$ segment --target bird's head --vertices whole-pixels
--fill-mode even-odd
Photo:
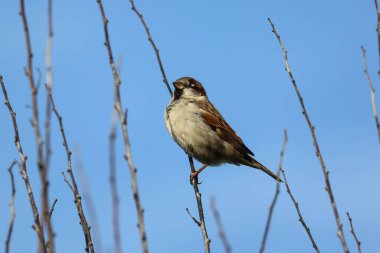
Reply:
[[[182,77],[173,82],[174,88],[175,86],[174,97],[175,99],[182,98],[196,98],[207,97],[204,89],[201,83],[195,79],[190,77]]]

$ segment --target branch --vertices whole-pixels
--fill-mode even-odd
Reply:
[[[45,69],[46,77],[46,86],[52,87],[52,66],[51,61],[52,41],[53,37],[52,14],[52,0],[48,0],[48,34],[45,54],[46,71]],[[51,114],[52,112],[51,107],[51,103],[48,94],[46,94],[46,106],[45,115],[46,117],[44,127],[45,125],[45,166],[48,170],[50,162],[51,154]]]
[[[379,69],[380,67],[380,13],[377,0],[374,0],[376,10],[377,18],[376,30],[377,34],[378,44],[379,63]],[[378,72],[379,78],[380,76],[380,69]]]
[[[73,166],[77,168],[80,185],[82,186],[83,198],[86,209],[89,216],[89,220],[92,225],[91,230],[92,228],[93,232],[94,238],[97,243],[97,251],[99,252],[103,252],[103,246],[100,233],[100,227],[96,210],[93,199],[92,199],[90,187],[84,170],[82,160],[82,156],[79,148],[78,147],[76,151],[74,148],[74,151],[77,155],[76,164]]]
[[[371,95],[372,110],[373,112],[377,130],[378,136],[378,140],[380,144],[380,125],[377,112],[376,105],[375,94],[375,90],[372,84],[368,69],[366,57],[366,51],[364,47],[362,45],[361,47],[363,59],[364,68],[364,72],[366,76],[368,83]]]
[[[267,238],[269,231],[270,226],[274,208],[276,204],[278,197],[280,193],[280,181],[277,181],[276,186],[275,194],[269,209],[266,225],[263,236],[261,246],[259,252],[262,253],[264,252]],[[280,154],[280,157],[278,169],[276,175],[278,179],[282,168],[283,158],[286,147],[287,142],[288,140],[287,135],[287,131],[288,130],[284,129],[284,139],[282,147]]]
[[[316,244],[309,228],[306,224],[304,220],[301,212],[299,206],[298,202],[296,201],[292,193],[290,188],[286,177],[285,172],[282,167],[282,165],[281,164],[280,170],[283,177],[287,192],[289,195],[297,211],[298,217],[299,215],[299,220],[303,226],[310,240],[315,251],[318,253],[320,252]],[[285,146],[288,140],[287,133],[286,129],[284,132],[284,143],[283,150],[285,150]]]
[[[30,91],[32,96],[32,105],[33,115],[32,126],[34,130],[34,134],[36,139],[37,157],[37,162],[40,174],[40,178],[42,186],[41,192],[42,206],[42,223],[46,223],[47,227],[49,240],[48,241],[48,247],[50,252],[53,253],[55,252],[54,238],[54,233],[49,215],[49,185],[47,169],[44,159],[43,154],[43,142],[40,129],[39,122],[38,100],[37,96],[38,90],[38,84],[36,87],[33,72],[33,55],[32,51],[30,35],[25,10],[25,5],[24,0],[20,0],[20,14],[22,19],[27,50],[27,58],[28,66],[25,72],[29,80]]]
[[[173,92],[167,79],[163,66],[159,52],[159,51],[154,42],[151,36],[150,31],[144,19],[142,14],[136,9],[134,2],[134,0],[129,0],[131,4],[131,8],[133,12],[134,11],[139,18],[144,28],[148,38],[148,40],[152,46],[154,50],[159,66],[163,79],[163,81],[165,84],[171,97],[172,95],[173,97]]]
[[[109,61],[114,80],[115,100],[114,107],[118,115],[120,122],[123,136],[124,144],[124,159],[127,161],[131,177],[131,182],[134,200],[137,211],[138,219],[138,227],[140,235],[140,239],[142,247],[144,253],[148,253],[148,246],[147,239],[144,222],[144,212],[139,195],[136,173],[137,171],[134,165],[132,158],[131,149],[129,141],[129,137],[127,129],[127,118],[122,105],[121,101],[120,90],[120,86],[121,82],[115,65],[110,42],[109,38],[108,27],[108,20],[105,13],[101,0],[97,0],[101,14],[103,22],[105,38],[105,45],[108,51]]]
[[[190,212],[188,208],[185,209],[192,220],[193,220],[200,228],[201,224]]]
[[[43,232],[43,228],[40,222],[39,214],[38,209],[35,202],[34,195],[32,189],[27,172],[26,161],[28,157],[24,155],[21,143],[16,118],[16,114],[13,109],[9,101],[6,89],[3,80],[3,78],[0,74],[0,81],[5,101],[5,104],[7,107],[11,116],[14,132],[15,138],[14,142],[19,154],[21,162],[21,174],[25,184],[27,190],[30,203],[33,215],[34,221],[33,227],[37,234],[39,239],[40,247],[43,253],[47,253],[47,249]]]
[[[318,158],[324,175],[325,183],[325,188],[328,194],[333,211],[336,222],[338,233],[337,234],[339,238],[345,253],[349,253],[349,251],[345,238],[343,231],[343,226],[340,219],[337,207],[335,201],[330,183],[329,174],[327,170],[320,150],[315,132],[315,129],[309,117],[304,104],[303,99],[299,91],[292,73],[289,66],[287,52],[283,44],[279,35],[276,30],[274,25],[268,17],[268,20],[272,28],[272,31],[275,35],[280,45],[284,55],[285,69],[288,74],[290,78],[299,100],[302,109],[302,113],[304,116],[310,130],[316,152]]]
[[[219,212],[216,206],[216,203],[215,198],[211,198],[210,201],[210,206],[214,217],[218,228],[218,234],[221,240],[224,247],[226,253],[231,253],[232,251],[231,247],[229,243],[225,232],[224,227],[221,220]]]
[[[292,201],[297,211],[298,217],[299,215],[299,220],[303,226],[310,240],[315,251],[318,253],[320,252],[318,247],[317,246],[311,233],[311,231],[309,227],[306,224],[304,220],[301,212],[299,206],[298,202],[296,201],[292,193],[286,178],[285,172],[282,168],[281,171],[284,181],[287,191],[287,192],[291,198]]]
[[[357,245],[358,253],[361,253],[361,243],[358,238],[356,234],[352,223],[352,219],[349,214],[348,212],[346,213],[349,220],[351,231],[350,231],[354,238]]]
[[[50,133],[51,119],[51,115],[52,111],[51,108],[51,104],[48,93],[46,95],[46,105],[45,136],[45,153],[43,183],[42,191],[43,201],[43,222],[46,223],[49,239],[49,248],[51,253],[54,253],[55,249],[54,240],[55,235],[52,226],[51,212],[49,210],[49,197],[48,186],[49,188],[48,176],[51,154],[51,138]],[[52,88],[52,74],[51,53],[53,34],[52,11],[52,0],[48,0],[48,33],[46,49],[45,55],[46,69],[46,86]]]
[[[10,173],[12,191],[11,192],[11,197],[9,205],[10,211],[10,224],[9,222],[7,237],[5,243],[5,253],[9,253],[9,248],[12,234],[13,230],[14,223],[15,217],[15,211],[14,204],[16,191],[15,187],[14,176],[12,170],[13,166],[17,163],[16,160],[14,160],[8,169],[9,175]]]
[[[191,180],[192,187],[193,186],[197,202],[199,217],[199,221],[195,223],[200,227],[203,237],[204,243],[205,253],[210,253],[210,243],[211,241],[208,236],[205,222],[203,208],[202,203],[201,194],[198,187],[198,175]],[[195,173],[194,163],[193,162],[193,158],[190,156],[188,156],[191,170],[191,173]],[[194,217],[193,219],[195,221],[196,221]]]
[[[55,208],[56,202],[57,204],[58,199],[56,198],[54,201],[49,213],[49,217],[51,218]]]
[[[52,89],[46,85],[46,89],[52,105],[52,109],[58,121],[60,128],[61,135],[63,140],[63,145],[65,149],[67,157],[67,173],[69,174],[71,181],[71,185],[62,171],[65,181],[69,186],[74,196],[74,202],[76,206],[81,225],[85,239],[86,243],[86,247],[85,248],[86,252],[95,253],[94,246],[92,241],[90,227],[88,224],[83,210],[81,198],[75,178],[72,170],[72,166],[71,157],[72,153],[69,148],[63,124],[62,119],[55,105],[52,94]]]
[[[116,136],[117,138],[116,131],[116,123],[114,113],[112,119],[112,124],[109,136],[109,161],[110,171],[109,180],[111,188],[112,202],[112,212],[113,234],[115,246],[115,253],[122,253],[121,238],[120,239],[119,205],[119,197],[117,189],[116,172],[116,161],[115,146]]]

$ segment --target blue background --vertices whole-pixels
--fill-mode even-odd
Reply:
[[[345,211],[350,212],[364,252],[375,252],[378,247],[380,221],[379,146],[371,106],[368,85],[364,75],[360,45],[367,47],[369,68],[375,88],[379,88],[376,28],[376,14],[373,1],[205,1],[164,1],[136,1],[136,5],[144,15],[161,54],[169,81],[185,76],[193,76],[203,83],[210,99],[253,151],[257,159],[273,170],[277,169],[284,128],[288,128],[289,140],[284,159],[284,166],[291,187],[321,252],[340,252],[341,248],[333,215],[324,184],[323,174],[316,156],[311,137],[289,78],[285,71],[282,52],[267,20],[271,16],[288,50],[290,64],[314,125],[327,166],[347,241],[353,253],[356,246],[350,233]],[[124,106],[129,109],[128,126],[145,217],[150,252],[203,252],[203,240],[199,229],[186,213],[186,207],[196,216],[197,210],[193,189],[189,183],[189,171],[187,157],[171,139],[164,128],[163,112],[170,98],[162,80],[154,54],[138,18],[130,9],[129,1],[103,1],[109,21],[110,36],[115,58],[122,57],[121,89]],[[53,90],[57,106],[63,117],[68,140],[72,150],[76,176],[80,162],[100,221],[97,227],[92,220],[93,232],[101,234],[102,250],[96,240],[97,252],[114,252],[112,232],[110,187],[108,181],[108,135],[110,130],[113,98],[113,81],[105,47],[102,21],[96,1],[68,1],[54,1]],[[210,197],[215,196],[227,235],[234,252],[254,251],[259,249],[268,211],[275,189],[275,182],[265,174],[247,167],[225,166],[205,170],[200,176],[207,228],[211,239],[212,252],[224,252],[209,206]],[[23,72],[26,62],[26,51],[18,1],[0,1],[0,31],[0,72],[3,76],[18,120],[24,152],[28,155],[28,171],[39,204],[40,183],[36,161],[35,139],[29,121],[31,117],[29,84]],[[63,180],[61,173],[66,167],[66,159],[57,123],[53,117],[53,151],[50,175],[50,197],[58,199],[53,218],[57,252],[84,252],[84,241],[71,192]],[[313,252],[312,248],[289,197],[282,186],[267,243],[267,252]],[[118,129],[117,152],[118,187],[121,200],[121,231],[124,252],[140,252],[136,213],[131,191],[129,171],[124,160],[120,129]],[[9,218],[10,181],[6,168],[18,155],[13,143],[13,130],[7,109],[4,105],[0,109],[0,240],[5,240]],[[27,1],[26,6],[34,54],[34,66],[42,71],[42,85],[39,93],[41,117],[40,122],[43,128],[45,93],[43,88],[45,63],[44,58],[47,33],[47,1]],[[37,238],[31,227],[33,220],[25,188],[20,175],[16,172],[16,220],[11,246],[12,252],[32,252],[37,249]]]

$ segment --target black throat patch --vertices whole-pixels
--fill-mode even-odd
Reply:
[[[183,93],[183,89],[175,89],[174,94],[174,99],[179,99]]]

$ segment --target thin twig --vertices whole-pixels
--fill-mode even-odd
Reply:
[[[364,47],[362,46],[361,45],[362,54],[363,58],[364,72],[366,76],[368,83],[371,95],[371,99],[372,109],[374,116],[375,121],[378,135],[378,140],[380,144],[380,125],[377,112],[375,96],[375,90],[372,84],[368,69],[366,55],[366,51]]]
[[[8,229],[7,237],[5,243],[5,253],[9,253],[9,250],[11,238],[12,235],[15,218],[15,211],[14,204],[16,191],[15,187],[14,176],[12,170],[13,166],[17,163],[16,160],[14,160],[8,169],[9,175],[10,173],[11,183],[11,189],[12,189],[11,193],[11,197],[9,205],[10,211],[10,221]]]
[[[299,220],[303,226],[308,235],[309,238],[315,251],[318,253],[320,252],[315,242],[310,229],[306,224],[304,220],[301,212],[299,206],[298,202],[296,201],[292,193],[287,180],[284,169],[283,169],[281,165],[280,170],[283,177],[287,192],[289,195],[297,211],[298,217],[299,215]],[[285,150],[285,146],[288,140],[287,132],[285,129],[284,134],[284,143],[283,150]]]
[[[83,167],[82,158],[81,152],[79,148],[74,148],[74,152],[77,154],[77,158],[74,167],[77,168],[80,185],[81,185],[83,194],[83,201],[88,211],[89,218],[89,222],[92,224],[91,229],[93,232],[94,238],[97,243],[97,252],[103,252],[103,246],[101,238],[100,229],[101,228],[98,221],[98,218],[94,202],[91,195],[90,185],[89,184]]]
[[[376,33],[377,31],[378,46],[379,62],[379,69],[378,74],[380,78],[380,13],[379,9],[378,2],[377,0],[374,0],[377,16]]]
[[[93,242],[91,236],[91,228],[88,223],[83,210],[82,203],[82,199],[80,195],[76,181],[72,169],[72,164],[71,157],[72,153],[69,148],[63,124],[62,119],[56,107],[54,102],[52,93],[52,89],[46,85],[46,89],[50,99],[53,111],[56,117],[60,127],[60,130],[63,141],[63,145],[65,149],[67,157],[67,173],[69,174],[71,181],[71,185],[62,171],[65,181],[69,186],[74,196],[74,202],[76,206],[81,225],[85,239],[86,244],[85,248],[86,252],[95,253]]]
[[[226,253],[231,253],[232,251],[232,249],[228,241],[223,224],[218,210],[216,206],[216,202],[214,197],[213,196],[210,200],[210,207],[211,209],[217,225],[218,230],[218,234],[221,240],[224,247]]]
[[[154,42],[151,36],[150,31],[144,19],[142,14],[136,9],[134,2],[134,0],[129,0],[131,4],[131,8],[133,12],[134,11],[139,18],[146,32],[148,39],[154,50],[159,66],[161,72],[163,77],[163,81],[165,84],[171,96],[173,96],[173,92],[167,79],[163,66],[159,52],[159,51]]]
[[[345,253],[348,253],[349,251],[345,238],[343,230],[343,225],[341,222],[339,215],[338,210],[333,194],[330,182],[328,169],[327,170],[320,150],[315,132],[315,129],[309,117],[304,104],[303,99],[296,84],[295,80],[289,66],[287,52],[281,40],[280,36],[277,32],[274,25],[268,17],[268,20],[272,28],[272,31],[275,35],[280,45],[283,52],[285,64],[285,69],[289,76],[296,92],[302,109],[302,113],[304,116],[310,130],[316,152],[318,158],[324,175],[325,183],[325,188],[328,194],[335,218],[338,231],[337,234],[339,238]]]
[[[25,10],[25,5],[24,0],[20,0],[20,15],[22,19],[27,50],[27,58],[28,66],[25,72],[29,80],[29,84],[32,98],[33,118],[32,123],[36,140],[37,156],[37,162],[39,170],[42,187],[41,191],[42,207],[42,224],[45,223],[47,227],[49,240],[48,241],[48,247],[50,252],[53,253],[55,252],[54,233],[51,221],[49,217],[49,184],[47,170],[44,159],[43,154],[43,142],[40,129],[39,122],[38,99],[37,95],[38,91],[38,84],[36,87],[33,72],[33,55],[30,36],[28,24],[26,15]]]
[[[51,112],[52,114],[51,106],[51,102],[47,93],[46,95],[46,107],[45,114],[46,112],[45,127],[45,147],[44,174],[43,193],[43,222],[46,223],[49,237],[49,249],[51,253],[54,253],[55,249],[54,240],[55,235],[53,230],[52,223],[51,215],[49,209],[49,203],[48,186],[49,188],[48,176],[51,154],[51,133],[50,129],[51,123]],[[52,68],[51,57],[53,34],[53,29],[52,6],[52,0],[48,0],[48,32],[46,50],[45,54],[46,70],[46,84],[50,89],[52,86]]]
[[[48,32],[46,48],[45,55],[46,71],[45,69],[46,80],[46,84],[48,87],[52,87],[52,68],[51,59],[52,43],[53,35],[52,12],[52,0],[48,0]],[[51,114],[52,112],[51,107],[51,103],[48,94],[46,94],[46,106],[45,115],[46,117],[44,127],[45,125],[45,166],[48,170],[50,162],[51,154]]]
[[[53,213],[55,209],[55,206],[58,200],[56,197],[53,203],[49,213],[49,217],[51,218]]]
[[[201,226],[201,224],[190,212],[188,208],[185,209],[192,220],[199,226]]]
[[[122,248],[120,234],[120,229],[119,206],[119,196],[117,188],[116,173],[116,161],[115,144],[117,135],[116,128],[116,116],[114,113],[112,116],[112,123],[110,132],[109,137],[109,163],[110,169],[109,180],[111,189],[112,201],[112,213],[113,233],[115,248],[115,253],[122,253]]]
[[[304,220],[301,212],[299,206],[298,202],[296,201],[292,193],[286,178],[285,172],[282,168],[281,171],[284,181],[287,191],[297,211],[297,215],[298,213],[300,223],[302,224],[310,240],[315,251],[318,253],[320,252],[311,233],[311,231],[309,227],[307,225]]]
[[[26,161],[28,157],[24,155],[21,143],[16,118],[16,114],[13,109],[9,101],[6,89],[3,80],[3,78],[0,74],[0,81],[5,101],[5,104],[7,107],[11,116],[14,132],[15,138],[14,142],[19,154],[21,162],[21,174],[26,186],[31,207],[33,215],[34,221],[33,227],[37,234],[39,239],[40,248],[43,253],[47,253],[47,249],[43,232],[43,228],[40,222],[40,218],[37,206],[35,201],[34,196],[32,189],[27,172]]]
[[[204,243],[205,253],[210,253],[210,243],[211,241],[208,236],[204,217],[203,205],[202,204],[201,194],[198,187],[198,176],[195,176],[191,181],[192,186],[193,186],[196,198],[198,209],[199,217],[199,221],[195,223],[200,227],[203,237]],[[195,173],[195,171],[196,171],[194,167],[193,158],[190,156],[188,156],[191,170],[191,173]],[[194,220],[195,222],[195,218],[193,218]]]
[[[358,253],[361,253],[361,243],[358,238],[356,234],[352,223],[352,219],[349,214],[348,212],[346,213],[349,220],[351,230],[350,231],[354,238],[357,245],[357,247]]]
[[[105,13],[101,0],[97,0],[101,14],[103,22],[105,39],[105,45],[108,51],[109,61],[114,80],[114,88],[115,102],[114,107],[118,115],[121,125],[122,132],[123,136],[124,146],[124,159],[127,161],[131,177],[131,183],[133,195],[138,217],[138,226],[143,253],[148,253],[148,246],[147,239],[144,222],[144,212],[139,195],[139,193],[136,174],[137,170],[132,159],[131,149],[129,141],[129,137],[127,129],[127,120],[126,111],[125,114],[121,101],[120,88],[121,82],[115,65],[110,42],[109,38],[108,25],[108,20]]]
[[[267,238],[270,226],[274,208],[276,204],[278,197],[280,193],[280,181],[277,181],[276,186],[275,194],[269,209],[269,211],[265,228],[262,240],[261,246],[259,252],[262,253],[264,252]],[[284,139],[281,151],[280,152],[280,158],[277,172],[276,175],[278,179],[282,168],[284,152],[285,152],[286,146],[288,140],[287,135],[287,131],[288,130],[284,129]]]

